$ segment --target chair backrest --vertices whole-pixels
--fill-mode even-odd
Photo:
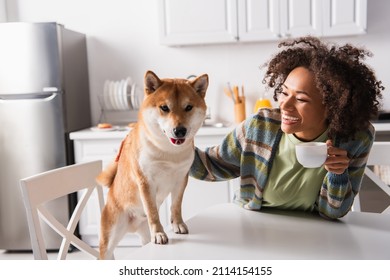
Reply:
[[[368,166],[385,166],[390,169],[390,142],[386,141],[382,142],[374,142],[374,143],[370,152],[369,157],[367,162],[367,166],[365,169],[365,175],[369,178],[386,194],[390,197],[390,187],[374,172]],[[353,211],[360,211],[360,199],[358,194],[354,199]],[[390,206],[388,206],[382,213],[390,214]]]
[[[75,235],[75,230],[80,218],[81,214],[93,191],[97,190],[100,212],[101,213],[104,205],[103,192],[101,187],[96,183],[95,179],[102,169],[102,161],[94,161],[92,162],[76,164],[56,169],[25,178],[20,181],[23,199],[26,211],[34,259],[48,259],[41,223],[41,219],[63,238],[58,255],[58,259],[65,259],[69,250],[70,244],[87,254],[96,259],[100,256],[98,250],[90,246]],[[44,204],[60,197],[66,196],[75,192],[82,193],[72,214],[66,227],[53,216]]]

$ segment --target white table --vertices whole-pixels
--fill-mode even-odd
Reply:
[[[168,235],[170,239],[167,245],[159,245],[150,243],[134,251],[125,258],[142,260],[153,259],[178,260],[227,259],[257,259],[280,260],[294,259],[298,260],[307,259],[323,260],[328,259],[346,259],[350,260],[359,259],[390,259],[390,215],[373,213],[351,212],[341,219],[334,221],[326,220],[314,214],[301,212],[277,211],[268,209],[256,212],[243,209],[233,204],[221,204],[209,208],[187,221],[190,233],[186,235],[177,235],[170,231]]]

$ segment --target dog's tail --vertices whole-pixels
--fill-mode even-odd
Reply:
[[[118,166],[118,162],[116,161],[114,161],[104,170],[98,175],[96,179],[97,183],[103,186],[105,186],[110,187],[113,182],[116,175]]]

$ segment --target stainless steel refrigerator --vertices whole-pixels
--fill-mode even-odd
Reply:
[[[90,112],[89,87],[87,59],[86,36],[78,32],[72,31],[57,23],[0,23],[0,249],[13,250],[31,250],[26,216],[20,189],[20,179],[45,171],[73,163],[72,143],[68,139],[68,134],[73,131],[88,127],[91,123]],[[56,201],[48,206],[56,210],[58,217],[63,220],[67,218],[72,208],[74,196],[69,199],[64,199]],[[48,249],[59,249],[61,239],[48,228],[46,228],[47,244]]]

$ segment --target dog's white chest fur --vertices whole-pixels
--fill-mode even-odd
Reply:
[[[187,147],[172,147],[171,150],[178,150],[174,153],[160,152],[150,148],[151,147],[143,147],[139,160],[140,167],[148,181],[149,185],[153,192],[155,192],[158,205],[162,203],[169,193],[175,188],[182,185],[187,177],[188,171],[193,161],[194,151],[192,146],[188,145]]]

